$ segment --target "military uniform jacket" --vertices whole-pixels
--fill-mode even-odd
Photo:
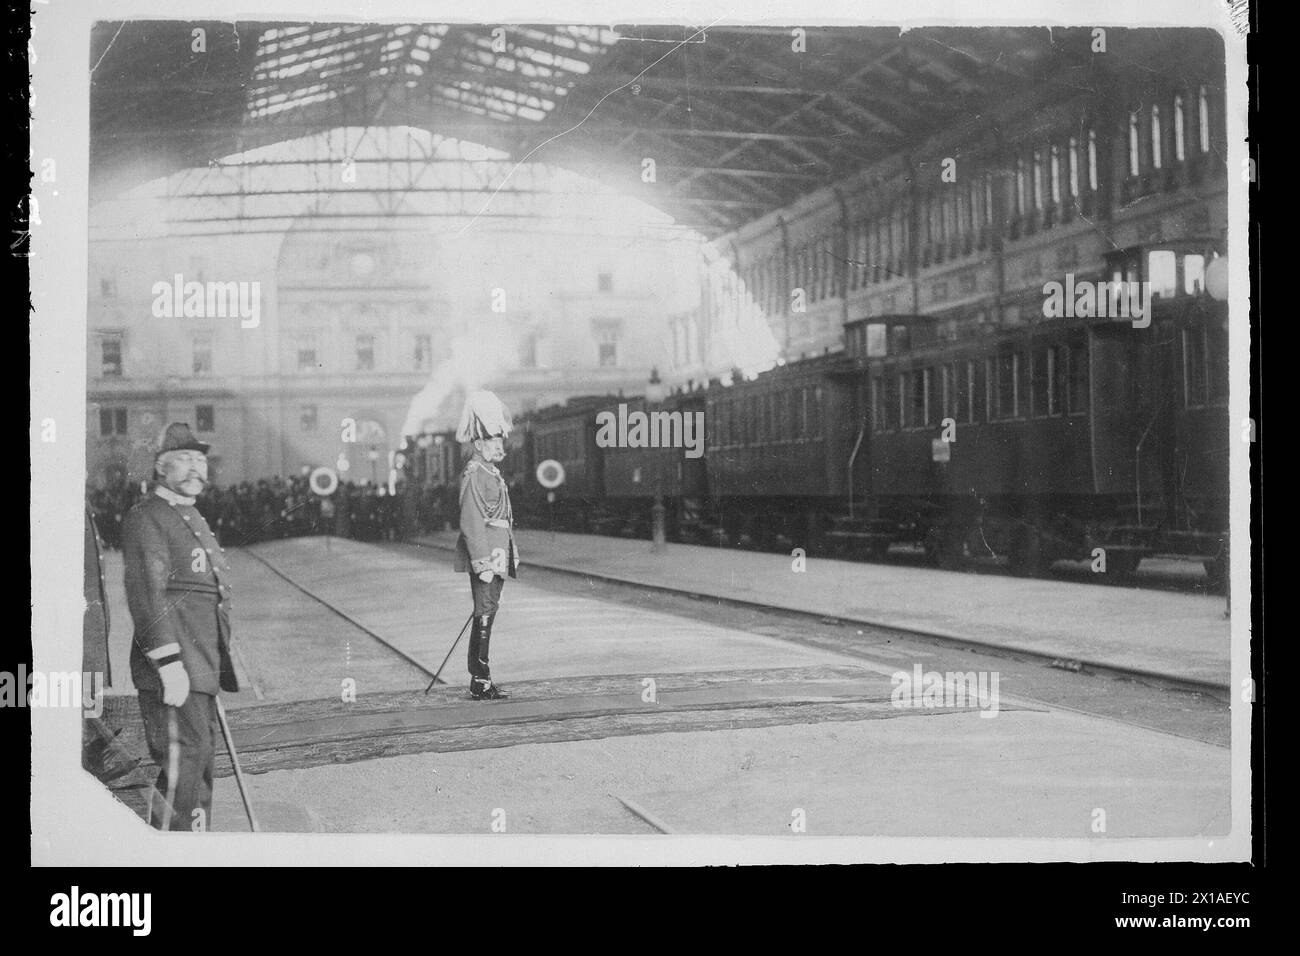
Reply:
[[[123,524],[123,551],[127,600],[135,628],[130,659],[132,678],[139,691],[162,692],[156,662],[179,652],[194,691],[214,695],[220,690],[235,691],[239,689],[229,651],[231,593],[228,564],[206,521],[193,505],[167,500],[157,490],[139,501],[128,513]]]
[[[457,541],[455,571],[479,573],[489,569],[502,576],[517,577],[518,551],[513,534],[513,517],[506,482],[498,470],[475,455],[467,464],[461,479],[460,496],[460,534]]]

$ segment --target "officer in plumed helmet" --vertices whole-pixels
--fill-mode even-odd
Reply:
[[[457,541],[455,571],[469,573],[474,608],[468,654],[471,696],[475,699],[500,699],[508,696],[501,687],[493,682],[489,666],[489,645],[506,574],[515,578],[519,557],[513,534],[513,516],[506,481],[496,466],[505,456],[504,441],[513,426],[508,410],[491,391],[478,391],[468,394],[456,435],[460,442],[472,442],[475,450],[464,470],[460,486],[460,534]]]
[[[129,661],[150,753],[160,770],[150,810],[150,823],[161,830],[207,830],[209,825],[216,742],[220,729],[216,695],[239,690],[230,654],[230,571],[223,552],[194,501],[208,482],[207,460],[208,444],[196,440],[187,423],[172,423],[162,432],[154,464],[154,485],[128,513],[122,526],[126,595],[135,630]]]

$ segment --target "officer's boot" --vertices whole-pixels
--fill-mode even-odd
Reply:
[[[491,680],[489,664],[490,640],[495,614],[481,615],[477,622],[480,626],[480,636],[478,648],[478,668],[471,685],[471,694],[476,699],[503,699],[510,696]]]
[[[475,699],[479,699],[483,685],[491,682],[483,680],[487,677],[486,667],[481,663],[482,622],[486,616],[475,614],[472,619],[468,649],[467,663],[470,676],[470,694]]]

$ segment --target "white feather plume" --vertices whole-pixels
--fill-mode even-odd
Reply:
[[[509,411],[495,394],[489,391],[482,390],[469,393],[462,411],[456,435],[458,441],[466,442],[493,437],[508,437],[513,425]]]

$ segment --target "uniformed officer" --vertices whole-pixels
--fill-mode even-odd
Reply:
[[[500,699],[509,696],[492,680],[489,667],[489,644],[506,574],[515,578],[519,560],[513,533],[513,518],[507,485],[496,464],[505,458],[504,440],[513,426],[508,411],[493,392],[479,391],[468,395],[457,432],[458,441],[473,443],[475,451],[464,470],[460,486],[460,534],[457,540],[455,570],[469,573],[474,607],[468,654],[471,696],[475,699]]]
[[[216,742],[220,729],[216,698],[221,690],[239,690],[229,652],[231,591],[227,561],[206,521],[195,507],[195,499],[207,483],[207,444],[196,440],[187,423],[172,423],[164,430],[155,460],[155,487],[128,512],[122,528],[126,594],[135,630],[130,662],[150,754],[161,769],[150,809],[150,823],[159,829],[206,830],[209,824]]]

